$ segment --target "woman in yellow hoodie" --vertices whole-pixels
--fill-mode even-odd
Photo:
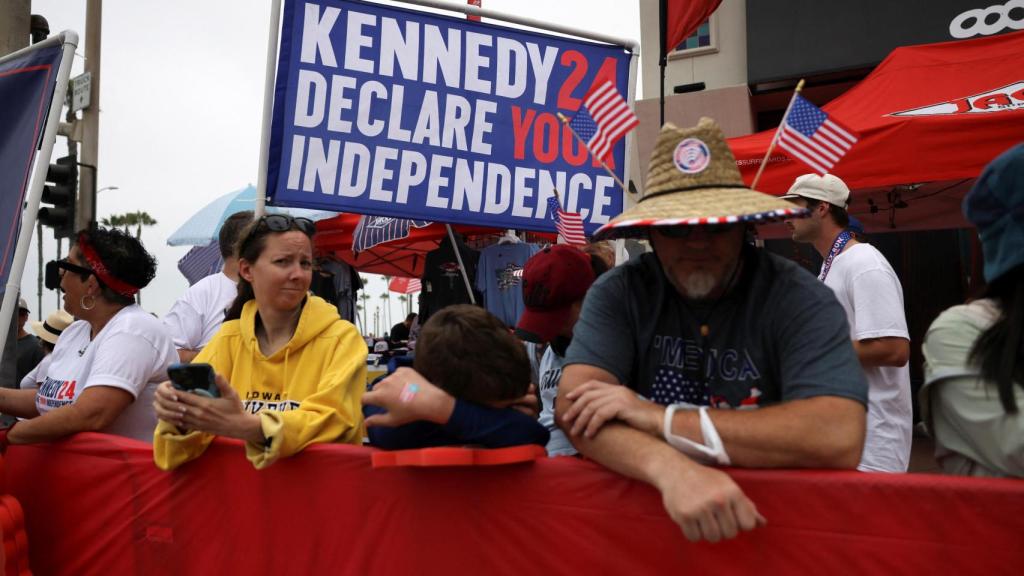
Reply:
[[[367,348],[353,325],[340,319],[335,307],[308,292],[312,276],[312,236],[316,227],[307,219],[276,214],[262,217],[244,232],[239,247],[239,296],[226,314],[224,325],[194,361],[210,363],[216,372],[221,398],[208,398],[174,389],[167,381],[158,387],[154,404],[159,422],[154,434],[154,459],[159,468],[169,470],[201,455],[215,435],[245,440],[247,458],[258,468],[266,467],[281,457],[291,456],[313,443],[330,442],[361,443],[363,432],[360,399],[365,386]]]

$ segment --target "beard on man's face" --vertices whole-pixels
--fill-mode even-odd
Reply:
[[[680,287],[683,294],[687,299],[700,300],[705,299],[718,285],[719,279],[709,272],[705,271],[694,271],[687,276]]]

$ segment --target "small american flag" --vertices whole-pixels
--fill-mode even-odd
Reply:
[[[386,242],[405,238],[409,236],[410,227],[422,228],[431,224],[427,221],[413,220],[385,217],[363,215],[360,219],[353,234],[353,240],[352,249],[353,253],[358,254],[375,246]]]
[[[586,142],[586,146],[594,157],[601,161],[606,161],[614,146],[625,134],[638,125],[639,121],[628,104],[616,90],[611,81],[606,81],[592,89],[583,99],[583,107],[568,124],[578,136]]]
[[[778,145],[788,153],[821,174],[828,173],[852,147],[858,140],[857,132],[843,126],[813,104],[797,94],[781,128]]]
[[[551,217],[555,221],[558,234],[569,244],[580,245],[586,245],[586,239],[581,216],[577,213],[572,213],[563,211],[557,198],[553,196],[548,199],[548,205],[551,212]]]
[[[390,280],[389,287],[389,291],[404,294],[412,294],[421,291],[422,287],[420,278],[395,277]]]

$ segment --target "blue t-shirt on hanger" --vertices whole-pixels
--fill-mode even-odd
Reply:
[[[483,294],[485,308],[509,326],[515,326],[524,309],[522,294],[522,270],[527,260],[540,250],[537,245],[520,242],[497,243],[481,251],[476,277],[476,288]]]

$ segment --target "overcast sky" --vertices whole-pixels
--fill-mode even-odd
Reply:
[[[188,285],[175,266],[189,248],[166,246],[166,239],[190,216],[214,198],[257,181],[269,0],[107,0],[103,5],[98,188],[115,186],[119,189],[103,191],[98,198],[98,217],[139,210],[148,212],[159,224],[143,230],[142,240],[159,261],[158,277],[142,293],[144,308],[162,316]],[[484,7],[635,40],[641,39],[637,0],[484,0]],[[81,37],[73,76],[82,72],[85,34],[85,1],[32,0],[32,12],[46,17],[53,32],[71,28]],[[21,287],[36,317],[37,251],[34,237]],[[382,277],[370,275],[371,315],[385,289]],[[55,293],[44,290],[42,312],[44,316],[58,307]],[[57,249],[50,230],[45,230],[44,259],[53,259]],[[391,320],[397,322],[402,313],[393,294]],[[64,154],[59,137],[54,157]]]

